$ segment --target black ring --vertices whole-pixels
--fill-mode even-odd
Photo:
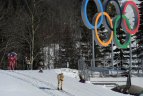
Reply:
[[[104,7],[105,13],[107,9],[107,5],[108,5],[110,1],[114,1],[118,6],[119,10],[120,11],[116,10],[118,15],[119,13],[121,17],[119,23],[119,25],[117,27],[117,29],[120,29],[121,28],[122,18],[122,12],[119,2],[116,0],[108,0],[107,3],[105,1]],[[109,29],[113,31],[114,31],[114,25],[112,29],[107,20],[107,17],[105,17],[106,23]],[[114,5],[116,9],[118,8]]]

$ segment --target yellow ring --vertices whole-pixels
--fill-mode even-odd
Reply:
[[[109,15],[105,12],[102,13],[102,12],[98,14],[95,21],[95,35],[97,40],[99,44],[105,47],[109,45],[110,44],[111,44],[113,37],[113,31],[111,31],[111,35],[108,41],[106,42],[101,41],[101,39],[99,37],[98,32],[96,27],[99,19],[101,15],[105,15],[109,20],[109,22],[112,28],[113,28],[113,25],[112,20]]]

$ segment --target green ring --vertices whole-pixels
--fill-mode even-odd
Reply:
[[[117,37],[117,36],[116,32],[117,34],[116,28],[118,24],[117,24],[121,16],[117,16],[115,20],[114,26],[115,24],[114,29],[114,43],[115,43],[117,47],[124,49],[127,48],[131,41],[131,35],[125,31],[125,32],[127,36],[124,44],[121,44]],[[131,27],[129,21],[125,15],[122,15],[122,18],[125,19],[127,24],[130,29],[131,29]]]

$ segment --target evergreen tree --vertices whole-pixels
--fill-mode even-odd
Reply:
[[[138,64],[140,64],[137,66],[141,67],[142,65],[142,71],[143,69],[143,11],[142,13],[143,8],[143,4],[142,0],[138,0],[140,1],[139,7],[138,7],[140,11],[140,20],[141,18],[140,23],[139,32],[136,34],[137,38],[136,36],[137,46],[137,52],[136,50],[137,54],[137,55],[139,59],[138,62],[139,60]]]

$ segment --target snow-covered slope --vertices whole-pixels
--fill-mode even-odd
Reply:
[[[87,83],[82,83],[78,82],[78,78],[69,77],[68,72],[64,71],[63,73],[65,74],[65,78],[63,90],[62,92],[57,90],[57,72],[59,72],[61,71],[57,69],[55,70],[46,70],[42,73],[39,73],[37,70],[33,71],[15,71],[13,72],[0,70],[0,96],[128,96],[118,93],[114,92],[109,89],[91,84]]]
[[[40,90],[36,87],[29,83],[23,81],[21,78],[21,81],[19,77],[19,80],[17,76],[16,78],[13,74],[13,71],[12,73],[8,72],[4,72],[0,71],[0,96],[49,96],[51,95],[46,94]],[[25,79],[24,77],[23,79]]]

